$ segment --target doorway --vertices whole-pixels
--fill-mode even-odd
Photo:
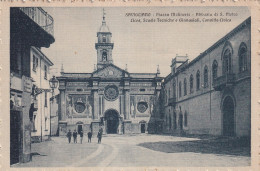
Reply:
[[[82,126],[83,127],[82,125],[78,125],[78,134],[83,130]]]
[[[141,123],[141,133],[145,133],[145,123]]]
[[[20,138],[21,124],[20,111],[11,110],[10,113],[10,163],[11,165],[17,163],[19,163],[20,151],[19,151],[21,144]]]
[[[226,136],[234,136],[235,134],[235,125],[234,108],[234,104],[233,99],[229,96],[225,98],[223,104],[223,109],[222,107],[223,113],[223,135]]]
[[[118,127],[119,123],[119,120],[117,111],[113,110],[108,110],[105,114],[105,119],[107,123],[106,124],[106,128],[107,134],[116,134],[117,132]]]

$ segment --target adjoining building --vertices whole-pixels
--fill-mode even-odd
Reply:
[[[31,54],[30,52],[31,60],[31,77],[33,81],[33,91],[34,99],[36,103],[38,110],[33,112],[32,121],[31,136],[32,142],[40,142],[49,139],[50,133],[50,107],[51,109],[50,99],[51,95],[49,83],[50,75],[50,67],[54,65],[53,64],[48,58],[48,57],[43,54],[39,48],[35,47],[31,47]]]
[[[251,17],[243,22],[189,63],[188,56],[177,56],[172,60],[171,73],[165,78],[162,86],[161,97],[163,101],[160,105],[162,109],[158,118],[164,120],[162,132],[166,133],[177,134],[181,133],[198,134],[207,134],[229,136],[250,136],[251,130]]]
[[[32,53],[33,50],[41,54],[40,49],[42,47],[49,47],[55,40],[53,34],[53,18],[45,12],[42,8],[30,7],[14,7],[10,9],[10,164],[21,162],[27,162],[31,160],[31,133],[34,117],[34,112],[38,110],[38,105],[37,100],[34,96],[32,89],[34,83],[32,71],[33,64]],[[50,60],[48,65],[51,65]]]
[[[161,80],[159,68],[156,73],[131,73],[127,71],[127,68],[121,69],[113,64],[112,52],[114,45],[111,40],[112,34],[106,24],[105,16],[103,15],[102,25],[97,33],[98,42],[94,45],[97,51],[97,67],[93,73],[66,73],[62,68],[61,76],[58,77],[60,94],[59,95],[59,135],[65,135],[69,129],[72,130],[82,131],[86,133],[91,130],[93,134],[96,134],[101,127],[103,128],[103,133],[111,134],[144,133],[149,129],[148,124],[151,120],[156,109],[155,105],[161,89]]]

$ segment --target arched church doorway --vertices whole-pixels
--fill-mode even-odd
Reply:
[[[235,125],[234,108],[235,108],[233,99],[229,96],[228,96],[224,99],[223,104],[223,109],[222,107],[223,116],[223,135],[226,136],[234,136],[235,132]]]
[[[118,112],[115,110],[109,110],[105,112],[106,128],[107,135],[108,134],[116,134],[117,132],[118,127],[119,125],[119,121]]]

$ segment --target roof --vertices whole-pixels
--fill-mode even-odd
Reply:
[[[50,59],[37,47],[31,46],[33,47],[31,47],[33,51],[34,49],[34,52],[38,53],[42,58],[43,60],[47,62],[49,66],[53,66],[54,65]]]
[[[100,26],[99,31],[100,32],[106,32],[110,33],[110,32],[109,28],[106,24],[105,18],[103,17],[102,25]]]

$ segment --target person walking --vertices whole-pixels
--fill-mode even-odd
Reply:
[[[88,143],[91,143],[92,133],[90,132],[88,132]]]
[[[103,132],[99,131],[97,136],[98,140],[99,145],[101,142],[102,137],[102,133]]]
[[[71,142],[71,138],[72,134],[70,129],[69,132],[67,134],[68,142],[70,143]]]
[[[83,131],[80,131],[79,135],[80,133],[80,141],[82,145],[83,139],[83,135],[84,135]]]
[[[77,143],[77,133],[75,129],[73,133],[74,143]]]
[[[101,134],[102,136],[103,132],[103,129],[104,128],[100,127],[99,131]]]

